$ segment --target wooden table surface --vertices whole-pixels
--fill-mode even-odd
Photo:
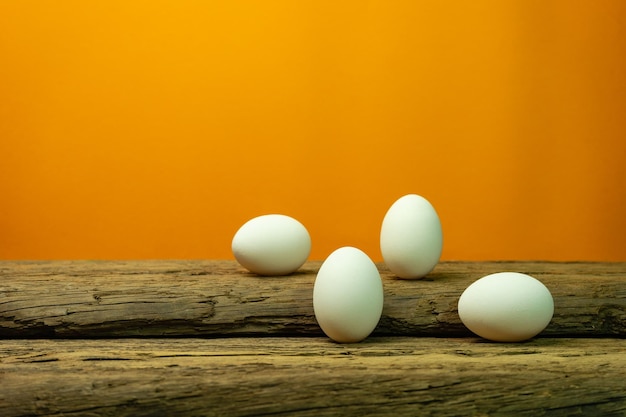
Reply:
[[[324,336],[315,321],[312,304],[313,282],[321,262],[308,262],[297,273],[286,277],[259,277],[248,273],[233,261],[92,261],[6,262],[0,262],[0,416],[62,415],[67,416],[164,416],[355,415],[512,416],[626,415],[626,263],[467,262],[443,262],[424,280],[399,280],[379,264],[385,293],[383,316],[372,336],[358,344],[336,344]],[[542,281],[554,296],[555,312],[552,322],[538,337],[524,343],[492,343],[472,335],[460,322],[456,308],[458,297],[469,284],[488,273],[510,271],[527,273]]]

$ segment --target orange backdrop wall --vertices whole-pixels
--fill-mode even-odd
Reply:
[[[231,258],[230,241],[240,225],[256,215],[276,212],[292,215],[308,227],[313,241],[312,259],[322,259],[339,246],[358,246],[379,261],[378,239],[381,221],[388,207],[403,194],[418,193],[429,199],[440,215],[444,232],[444,259],[626,260],[626,2],[619,0],[573,1],[216,1],[211,0],[0,1],[0,259]]]

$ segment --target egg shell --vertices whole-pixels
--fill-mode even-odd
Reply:
[[[361,250],[353,247],[343,247],[334,251],[322,264],[315,279],[313,294],[313,302],[314,312],[318,323],[325,334],[336,342],[345,343],[352,343],[362,341],[375,329],[381,317],[383,306],[383,287],[381,278],[376,266],[368,256]]]
[[[441,256],[443,245],[443,236],[440,220],[433,206],[424,197],[414,194],[409,194],[398,199],[388,210],[383,220],[380,236],[380,247],[385,264],[398,277],[408,279],[414,279],[423,277],[433,270]]]
[[[250,271],[262,275],[286,275],[294,272],[305,263],[310,253],[311,247],[311,240],[308,231],[300,222],[293,218],[282,214],[269,214],[253,218],[240,227],[234,236],[232,242],[232,251],[237,261],[244,267]]]
[[[485,276],[472,283],[461,295],[458,302],[458,313],[464,325],[475,334],[489,340],[503,342],[518,342],[532,338],[544,330],[551,320],[554,312],[554,304],[552,296],[547,287],[537,279],[525,274],[514,272],[501,272]]]

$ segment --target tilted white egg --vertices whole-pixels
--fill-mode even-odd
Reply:
[[[300,222],[289,216],[278,214],[269,214],[254,218],[245,223],[235,234],[232,241],[232,251],[237,261],[244,267],[250,271],[262,275],[286,275],[294,272],[305,263],[310,253],[311,247],[311,240],[308,231]]]
[[[554,305],[552,295],[546,286],[538,280],[528,275],[515,272],[501,272],[485,276],[472,283],[461,295],[458,302],[458,313],[464,325],[475,334],[489,340],[504,342],[515,342],[527,340],[535,336],[545,329],[551,320],[554,312]]]
[[[365,253],[355,247],[342,247],[333,252],[323,263],[315,279],[313,295],[314,312],[318,323],[325,334],[336,342],[345,343],[359,342],[367,337],[376,327],[381,317],[383,306],[383,287],[381,278],[376,266]]]
[[[425,198],[415,194],[409,194],[398,199],[388,210],[383,220],[380,236],[380,246],[384,262],[391,271],[399,277],[410,279],[423,277],[433,270],[439,261],[442,252],[443,238],[440,220],[434,208]]]

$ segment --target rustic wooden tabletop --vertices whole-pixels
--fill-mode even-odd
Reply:
[[[373,334],[360,344],[337,344],[325,337],[314,319],[311,291],[320,262],[308,262],[294,275],[283,277],[261,277],[248,273],[233,261],[69,261],[0,262],[0,416],[64,415],[161,416],[357,415],[512,416],[626,415],[626,263],[472,262],[441,262],[429,276],[420,280],[398,280],[380,264],[385,296],[382,319]],[[525,272],[544,282],[555,299],[555,314],[549,326],[537,337],[524,343],[492,343],[474,336],[461,323],[456,310],[458,297],[469,284],[486,274],[503,271]]]

